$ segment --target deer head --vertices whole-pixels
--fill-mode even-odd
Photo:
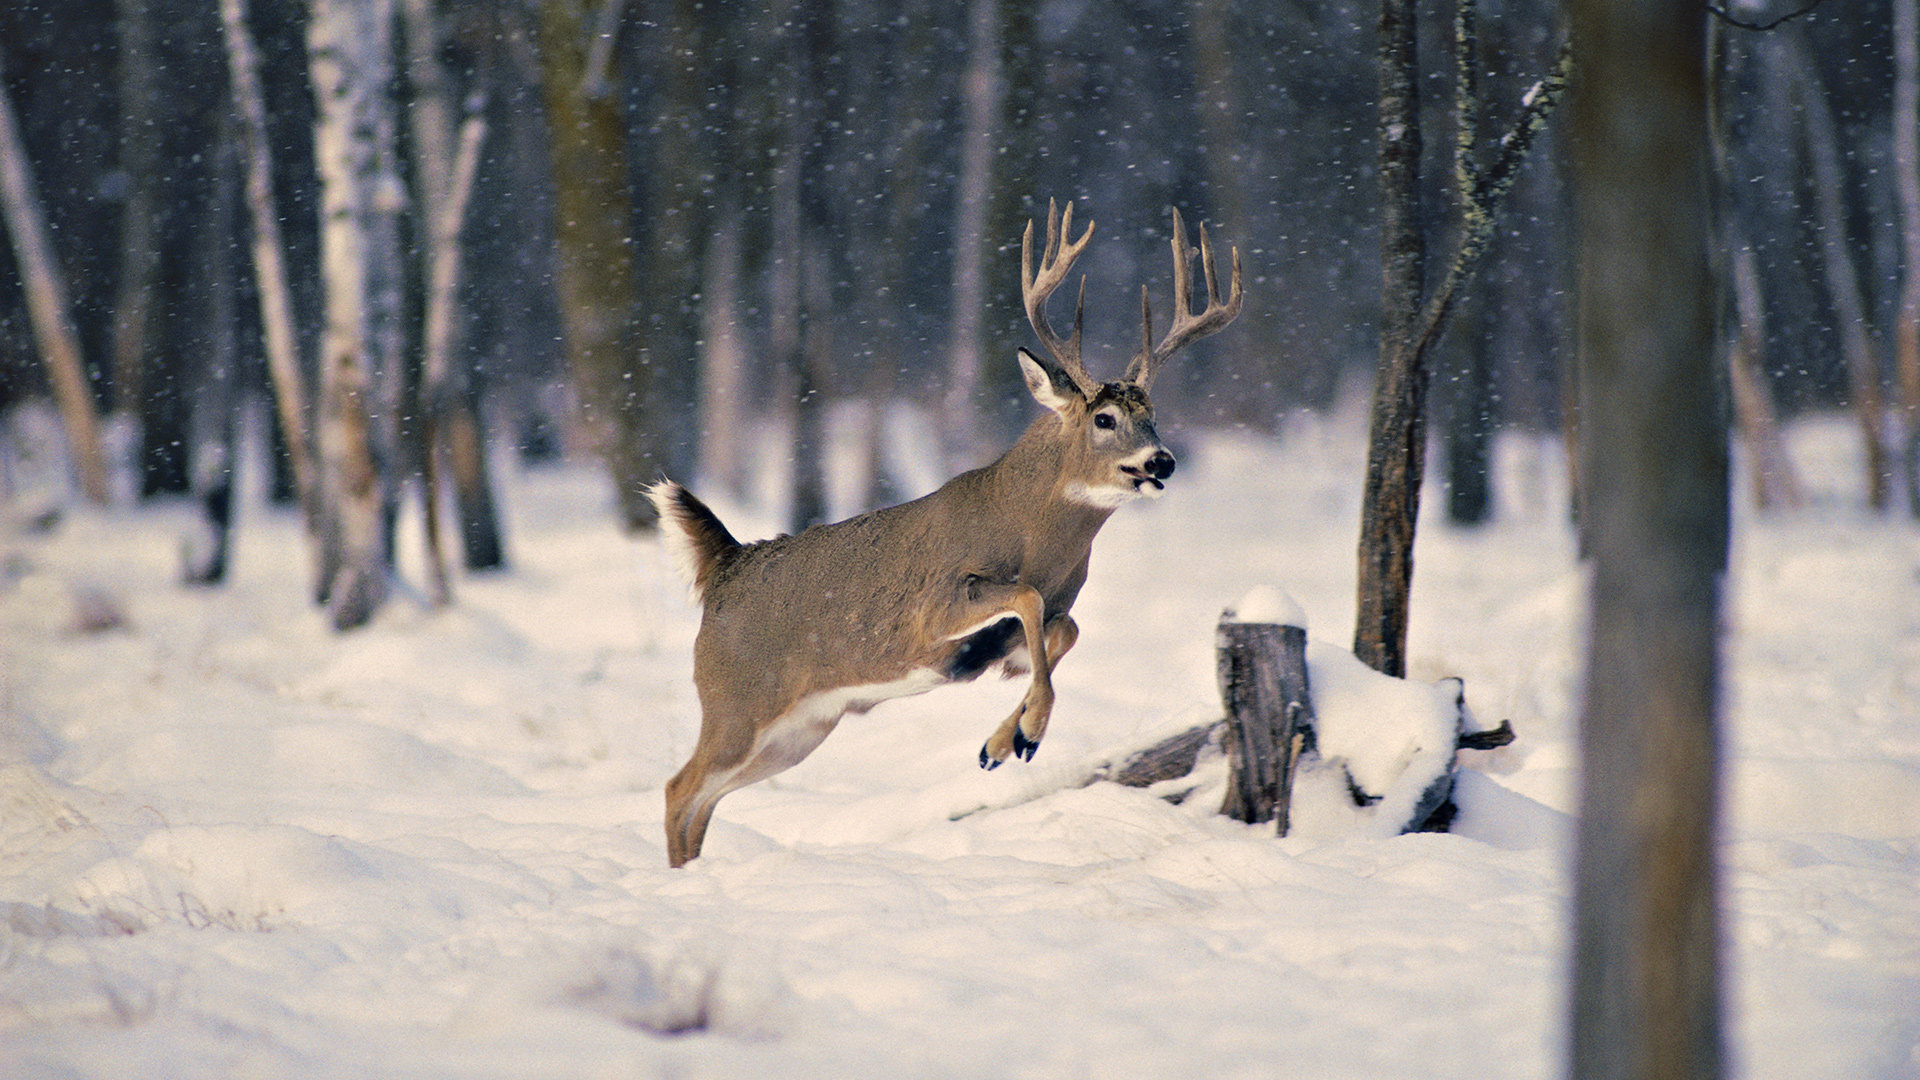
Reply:
[[[1017,355],[1029,393],[1058,418],[1063,495],[1071,501],[1112,510],[1136,497],[1158,497],[1177,462],[1158,438],[1148,388],[1164,361],[1189,342],[1218,331],[1238,315],[1243,300],[1238,249],[1233,250],[1229,296],[1221,301],[1213,252],[1204,224],[1200,229],[1200,252],[1208,304],[1200,314],[1192,313],[1191,250],[1179,210],[1173,210],[1172,246],[1175,269],[1175,315],[1164,339],[1154,344],[1149,294],[1143,284],[1141,295],[1142,342],[1120,381],[1100,383],[1089,374],[1081,357],[1085,288],[1083,276],[1070,337],[1063,340],[1051,327],[1045,307],[1092,238],[1093,223],[1073,241],[1071,203],[1062,211],[1050,200],[1044,246],[1037,272],[1033,260],[1033,225],[1029,221],[1022,240],[1022,294],[1027,317],[1047,354],[1045,358],[1023,348]]]
[[[1174,213],[1175,309],[1172,325],[1157,345],[1143,288],[1141,348],[1119,381],[1098,383],[1079,358],[1083,305],[1076,307],[1072,337],[1063,341],[1048,325],[1045,305],[1091,237],[1092,226],[1072,240],[1070,213],[1050,204],[1044,252],[1035,270],[1030,223],[1022,243],[1023,304],[1046,355],[1020,350],[1019,361],[1031,394],[1049,410],[998,461],[955,477],[924,498],[770,540],[740,545],[707,506],[678,485],[666,481],[651,490],[665,537],[705,607],[693,665],[702,713],[699,740],[689,761],[667,784],[665,821],[669,862],[678,867],[699,854],[716,802],[737,788],[775,774],[805,758],[848,712],[862,712],[880,701],[971,678],[998,664],[1009,674],[1032,671],[1027,694],[980,749],[979,764],[993,769],[1011,757],[1032,758],[1053,707],[1052,668],[1078,638],[1069,610],[1086,578],[1092,541],[1113,508],[1136,497],[1158,495],[1175,464],[1156,432],[1147,388],[1163,362],[1186,343],[1224,327],[1241,308],[1241,281],[1236,251],[1228,298],[1222,302],[1205,229],[1199,244],[1208,300],[1201,314],[1191,312],[1191,253],[1180,216]]]

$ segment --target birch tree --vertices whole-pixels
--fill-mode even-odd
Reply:
[[[229,68],[229,81],[235,101],[241,151],[245,205],[250,225],[252,262],[274,403],[300,510],[311,532],[317,520],[317,481],[311,458],[309,400],[295,319],[293,295],[273,192],[273,171],[267,125],[267,113],[260,78],[258,51],[247,23],[245,0],[221,0],[221,16]]]
[[[18,120],[4,83],[0,83],[0,205],[19,265],[31,323],[65,429],[70,454],[83,497],[102,506],[108,501],[108,483],[93,395],[87,381],[78,336],[73,326],[67,286],[49,237],[45,216],[35,188]]]
[[[390,199],[399,181],[390,171],[392,149],[378,144],[395,132],[388,91],[392,73],[392,0],[313,0],[308,31],[310,67],[317,107],[314,154],[322,182],[322,257],[325,288],[325,319],[320,360],[321,392],[318,424],[320,516],[319,599],[328,606],[333,626],[343,630],[363,625],[385,600],[386,556],[383,539],[381,478],[376,470],[368,404],[374,398],[379,339],[377,290],[384,282],[377,264],[383,199]]]

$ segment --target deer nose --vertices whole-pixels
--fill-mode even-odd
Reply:
[[[1170,476],[1175,470],[1176,460],[1170,453],[1163,449],[1153,454],[1144,464],[1143,469],[1151,477],[1157,480],[1163,480]]]

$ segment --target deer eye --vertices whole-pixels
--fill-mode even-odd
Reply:
[[[1112,413],[1102,412],[1094,415],[1093,422],[1095,427],[1105,430],[1115,429],[1116,421]]]

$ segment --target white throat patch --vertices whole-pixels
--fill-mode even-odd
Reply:
[[[1150,484],[1142,485],[1138,490],[1131,484],[1090,485],[1080,481],[1073,481],[1066,485],[1063,494],[1068,501],[1099,509],[1114,509],[1137,498],[1146,497],[1157,497],[1162,493],[1158,487]]]

